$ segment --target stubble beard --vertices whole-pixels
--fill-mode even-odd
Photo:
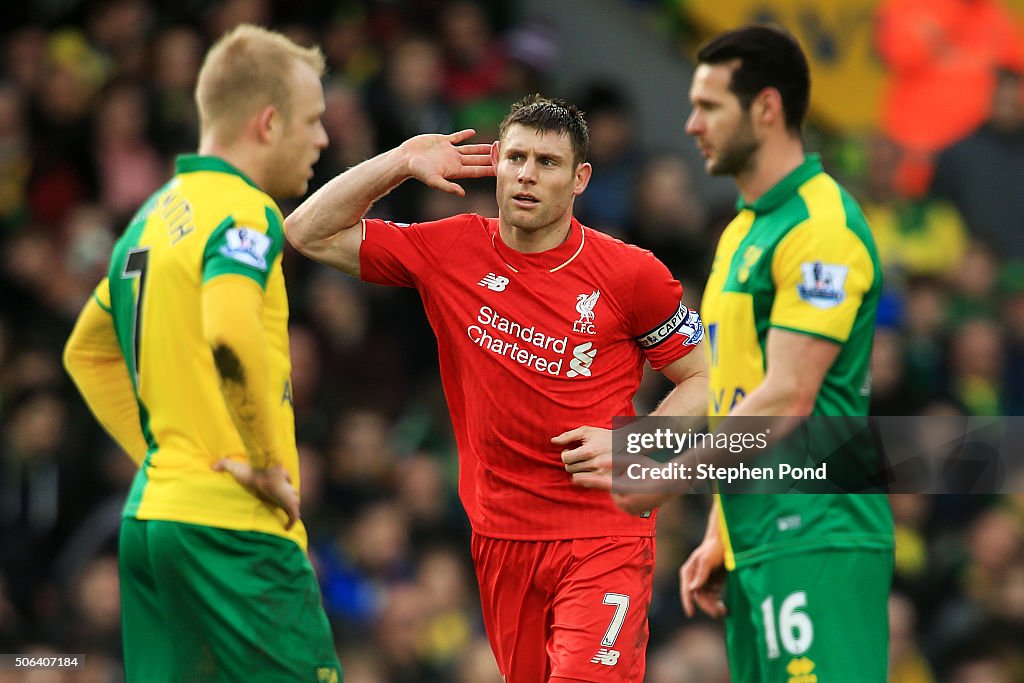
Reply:
[[[752,169],[756,154],[760,147],[760,142],[755,138],[751,124],[747,119],[744,122],[729,141],[721,149],[721,156],[708,167],[709,174],[717,176],[739,176]]]

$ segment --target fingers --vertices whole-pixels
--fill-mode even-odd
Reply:
[[[464,178],[480,178],[491,177],[495,175],[494,168],[489,163],[486,165],[464,165],[459,172],[459,177]]]
[[[680,590],[684,611],[689,618],[695,617],[697,606],[706,613],[712,616],[702,599],[706,590],[705,586],[708,574],[707,567],[697,550],[684,564],[680,569]]]
[[[718,591],[707,588],[703,588],[694,592],[694,596],[697,604],[703,612],[709,616],[716,619],[722,618],[727,614],[727,610],[719,595]]]
[[[299,519],[299,505],[297,497],[296,495],[292,500],[289,501],[287,505],[283,507],[287,515],[287,520],[285,524],[285,530],[290,530]]]
[[[300,513],[298,493],[292,484],[289,472],[279,465],[263,470],[255,470],[247,463],[228,458],[224,458],[212,464],[212,470],[230,473],[237,482],[258,498],[284,511],[287,517],[285,529],[290,530],[299,519]]]
[[[459,185],[444,178],[442,175],[435,173],[423,179],[423,183],[432,188],[461,197],[465,197],[465,190]]]
[[[578,468],[574,469],[569,469],[569,467],[578,463],[584,463],[592,458],[593,454],[590,448],[586,444],[576,448],[563,450],[561,456],[561,460],[566,466],[567,471],[571,473],[582,470]]]
[[[458,151],[465,157],[462,162],[470,165],[491,165],[491,144],[469,144],[457,147]]]
[[[624,511],[632,515],[639,515],[650,512],[660,505],[660,500],[656,497],[646,494],[633,494],[613,493],[613,499],[618,507]]]
[[[688,617],[694,617],[698,608],[710,617],[717,619],[723,617],[728,613],[721,597],[721,587],[717,581],[711,582],[712,567],[697,549],[680,569],[680,595],[684,611]]]
[[[607,491],[611,491],[612,485],[612,478],[610,473],[583,472],[571,475],[573,484],[581,487]]]
[[[229,458],[222,458],[211,466],[214,471],[226,472],[230,474],[240,483],[244,485],[251,485],[253,474],[252,468],[248,464]]]
[[[691,577],[692,565],[690,559],[680,567],[679,574],[680,597],[683,609],[687,617],[691,618],[695,615],[693,599],[691,589]]]
[[[453,144],[457,144],[472,138],[477,132],[473,129],[462,129],[464,130],[457,131],[447,135],[446,138]]]
[[[577,441],[582,440],[586,434],[587,427],[581,426],[565,432],[556,436],[551,439],[552,443],[559,445],[565,445]]]
[[[276,466],[262,472],[258,487],[264,499],[280,508],[286,513],[287,519],[285,526],[286,530],[291,529],[297,521],[300,515],[298,494],[291,482],[289,473],[282,467]]]

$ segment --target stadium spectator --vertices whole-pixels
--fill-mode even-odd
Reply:
[[[1005,257],[1024,259],[1024,193],[1020,193],[1020,180],[1024,175],[1024,70],[999,69],[996,75],[990,114],[984,124],[969,136],[941,152],[938,158],[931,191],[934,195],[952,202],[962,214],[971,234]]]
[[[626,233],[658,254],[674,273],[686,278],[684,286],[694,302],[698,301],[701,288],[709,270],[708,254],[712,239],[708,233],[708,213],[706,205],[696,191],[690,167],[677,155],[662,154],[649,159],[640,170],[632,189],[630,216],[626,224]]]
[[[504,85],[506,55],[503,46],[495,39],[493,30],[488,18],[478,3],[468,0],[453,0],[440,9],[440,31],[444,62],[443,90],[447,100],[456,107],[497,94]]]
[[[146,129],[148,119],[145,94],[141,87],[127,83],[115,83],[103,93],[97,113],[93,156],[96,160],[99,191],[103,205],[115,215],[118,226],[127,223],[132,214],[165,180],[165,168],[161,157],[148,140]]]
[[[198,145],[198,119],[193,100],[193,93],[203,55],[203,42],[197,31],[187,26],[175,26],[162,31],[155,39],[152,78],[150,84],[149,105],[153,143],[165,158],[195,150]]]
[[[889,670],[887,680],[891,683],[936,683],[930,666],[916,644],[917,618],[913,604],[904,596],[895,592],[890,596],[889,605],[890,637],[889,658]]]
[[[1019,69],[1024,66],[1024,35],[1017,20],[999,0],[886,0],[877,7],[876,45],[889,70],[889,79],[883,96],[881,118],[882,131],[900,146],[904,154],[896,182],[902,193],[918,197],[927,189],[934,154],[967,135],[986,119],[995,83],[994,68],[1004,66]]]
[[[886,276],[900,283],[915,276],[953,277],[960,266],[968,243],[967,229],[957,208],[950,202],[934,196],[907,197],[900,193],[896,183],[901,151],[893,141],[881,135],[873,135],[868,141],[866,167],[858,195],[876,241]]]
[[[617,86],[606,83],[593,83],[588,86],[579,100],[579,106],[586,116],[590,137],[590,158],[595,168],[588,187],[591,191],[579,197],[577,214],[584,223],[621,238],[626,236],[630,217],[631,194],[637,185],[638,177],[647,159],[634,138],[636,126],[630,104],[626,96]]]

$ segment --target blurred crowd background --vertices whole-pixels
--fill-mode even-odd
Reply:
[[[684,147],[683,119],[657,136],[673,142],[659,146],[642,126],[635,97],[650,73],[627,82],[606,76],[564,79],[581,54],[565,50],[567,35],[529,3],[456,0],[177,0],[36,0],[4,6],[0,20],[0,653],[86,653],[88,668],[78,672],[0,673],[0,681],[121,681],[116,542],[120,510],[134,467],[93,421],[60,367],[60,351],[78,311],[105,270],[110,247],[136,208],[171,172],[174,155],[197,149],[192,89],[205,49],[220,34],[243,20],[277,27],[302,43],[322,45],[329,64],[324,122],[331,140],[317,167],[312,190],[344,169],[415,134],[473,127],[489,142],[512,100],[532,91],[568,98],[588,113],[594,178],[577,205],[582,222],[654,250],[684,284],[689,305],[697,306],[717,235],[735,211],[731,186],[704,193],[707,181]],[[1016,415],[1024,404],[1024,3],[996,0],[719,1],[714,6],[750,19],[798,17],[785,25],[801,37],[822,80],[847,27],[825,24],[815,11],[857,10],[869,29],[869,61],[882,78],[866,124],[841,120],[870,95],[856,80],[841,85],[841,95],[813,107],[806,140],[865,207],[880,247],[887,277],[872,366],[874,415]],[[348,683],[486,683],[499,680],[481,627],[466,522],[456,496],[456,452],[439,382],[435,344],[415,292],[363,285],[305,260],[289,248],[284,263],[291,301],[294,398],[301,457],[303,514]],[[1024,494],[997,496],[892,496],[897,530],[896,580],[891,605],[893,683],[1006,683],[1024,681]],[[658,562],[648,664],[651,683],[727,682],[722,629],[711,620],[684,620],[678,601],[677,568],[702,535],[708,499],[693,495],[664,508],[659,519]],[[622,15],[671,63],[688,70],[696,44],[711,32],[701,0],[591,0],[584,11]],[[377,204],[374,214],[411,222],[467,211],[495,215],[493,182],[478,181],[463,200],[407,184]],[[639,410],[649,410],[666,387],[652,376],[635,399]],[[686,111],[686,89],[661,95]],[[590,60],[620,60],[591,43]]]

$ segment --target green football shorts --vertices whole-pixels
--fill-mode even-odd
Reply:
[[[779,557],[729,573],[724,599],[729,612],[725,623],[732,683],[885,683],[887,679],[888,641],[888,601],[893,571],[892,553],[842,550],[819,550]]]
[[[286,682],[341,683],[342,675],[316,577],[305,553],[292,541],[267,534],[237,531],[166,521],[123,519],[121,529],[119,554],[125,670],[128,683]]]

